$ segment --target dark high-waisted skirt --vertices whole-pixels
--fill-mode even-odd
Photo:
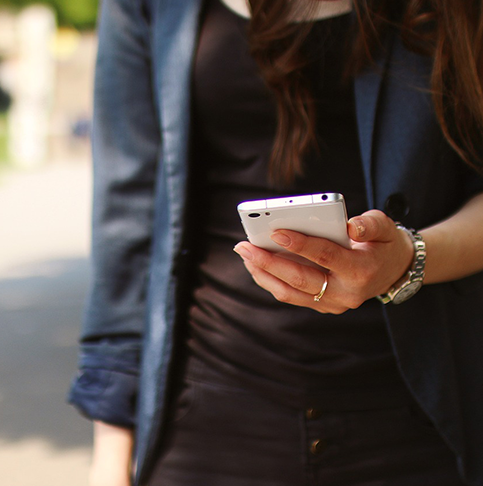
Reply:
[[[461,486],[465,484],[458,475],[455,456],[417,405],[411,399],[398,404],[391,402],[390,398],[372,409],[357,410],[357,395],[354,395],[354,410],[328,411],[287,407],[272,399],[242,388],[232,380],[191,359],[173,404],[166,432],[160,448],[149,486]]]

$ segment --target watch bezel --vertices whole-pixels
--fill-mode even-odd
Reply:
[[[423,284],[423,280],[420,276],[417,279],[411,280],[406,281],[402,286],[396,289],[391,297],[391,302],[396,305],[404,302],[408,300],[416,294],[421,288]],[[408,296],[405,293],[410,287],[415,287]]]

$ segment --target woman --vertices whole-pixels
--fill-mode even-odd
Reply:
[[[345,1],[296,3],[262,0],[246,3],[229,0],[140,1],[106,0],[102,8],[96,87],[94,144],[95,174],[93,254],[94,278],[82,338],[81,371],[71,390],[70,401],[96,422],[92,485],[127,485],[133,468],[137,484],[149,485],[426,484],[483,484],[483,419],[481,410],[483,266],[483,182],[469,164],[478,165],[483,99],[481,91],[481,2],[358,2]],[[328,270],[304,267],[272,255],[245,242],[235,209],[240,200],[313,192],[342,192],[348,200],[350,251],[328,241],[286,231],[275,232],[272,239],[290,251],[302,255]],[[375,297],[388,301],[423,274],[415,259],[424,261],[424,287],[400,306],[381,304]],[[130,464],[134,428],[136,432],[135,467]],[[419,230],[419,234],[395,226],[394,219]]]

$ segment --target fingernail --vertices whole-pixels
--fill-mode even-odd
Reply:
[[[243,259],[250,261],[253,259],[253,256],[251,252],[244,247],[239,244],[237,244],[233,249],[236,253],[240,255]]]
[[[283,233],[279,232],[275,232],[270,236],[273,241],[283,247],[287,247],[291,244],[291,240],[290,237]]]
[[[365,220],[354,218],[349,221],[355,226],[358,238],[359,237],[364,237],[366,233],[366,227],[364,221]]]

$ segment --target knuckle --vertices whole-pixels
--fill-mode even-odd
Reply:
[[[364,213],[365,216],[369,216],[373,219],[378,220],[385,221],[389,219],[390,219],[383,211],[376,209],[372,209],[374,210],[370,210]]]
[[[288,247],[292,252],[297,253],[303,253],[306,248],[307,241],[307,237],[301,234],[300,234],[295,233],[291,234],[291,239],[290,244]]]
[[[271,267],[273,258],[271,255],[264,255],[256,259],[255,265],[260,269],[265,271],[269,271]]]
[[[290,301],[290,296],[289,292],[285,289],[277,289],[272,292],[273,295],[277,301],[284,303],[289,303]]]
[[[325,267],[329,266],[329,262],[333,262],[334,258],[333,252],[329,251],[331,250],[325,249],[327,250],[321,251],[316,255],[314,260],[316,264],[320,266]]]
[[[376,279],[380,270],[376,261],[376,264],[366,265],[362,268],[360,267],[352,268],[351,277],[352,283],[354,288],[363,290],[364,289],[373,283],[374,279]]]
[[[340,315],[346,312],[346,311],[350,309],[347,307],[338,307],[331,311],[331,314],[338,315]]]
[[[382,211],[378,209],[375,209],[370,211],[370,213],[372,213],[373,216],[377,218],[388,219],[388,216]]]
[[[354,275],[353,281],[355,284],[356,288],[363,289],[367,287],[373,280],[374,277],[371,272],[365,272]]]
[[[308,283],[306,278],[301,274],[295,274],[290,277],[288,282],[287,282],[290,286],[299,290],[306,290],[308,287]]]
[[[364,299],[359,296],[354,296],[350,298],[349,298],[346,304],[349,310],[350,309],[356,309],[360,307],[364,302]]]
[[[393,221],[383,212],[379,210],[372,210],[365,213],[368,217],[366,220],[366,222],[370,227],[371,232],[374,234],[379,234],[384,231],[388,229],[390,226],[394,226]]]
[[[326,314],[330,313],[329,311],[324,308],[321,307],[315,304],[314,304],[310,306],[312,307],[311,308],[321,314]]]

